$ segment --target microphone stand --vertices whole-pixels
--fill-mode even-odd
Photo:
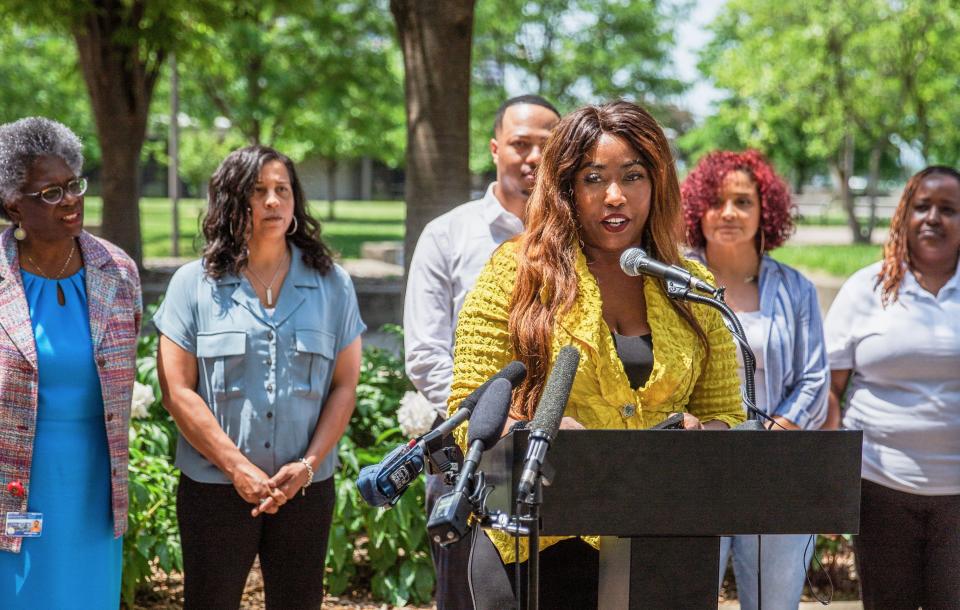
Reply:
[[[771,417],[757,408],[755,402],[755,357],[747,342],[745,333],[739,319],[724,301],[724,287],[715,288],[712,297],[693,292],[689,285],[665,279],[668,297],[675,299],[682,299],[706,305],[718,310],[724,318],[728,321],[731,332],[741,347],[744,364],[745,403],[748,409],[748,420],[757,421],[757,426],[763,426],[759,422],[759,418],[774,422]],[[757,539],[758,548],[757,553],[758,560],[757,575],[758,610],[762,610],[762,552],[761,543],[762,537],[758,534]]]
[[[757,408],[756,403],[755,375],[756,365],[755,357],[747,341],[745,333],[738,318],[725,302],[723,297],[724,287],[715,288],[712,296],[706,296],[693,291],[690,285],[665,279],[667,296],[671,299],[685,300],[709,306],[719,311],[727,322],[733,336],[741,347],[744,364],[744,401],[748,411],[748,419],[773,421],[771,417]]]
[[[526,499],[518,499],[518,503],[525,504],[527,508],[526,516],[521,518],[521,523],[525,523],[529,529],[528,546],[527,603],[527,610],[539,610],[539,541],[540,535],[539,530],[540,508],[542,501],[542,477],[538,476],[535,482],[534,490],[530,493]]]

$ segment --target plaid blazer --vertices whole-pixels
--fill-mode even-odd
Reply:
[[[127,475],[128,463],[128,428],[136,361],[136,344],[142,313],[142,299],[137,267],[120,248],[82,231],[78,243],[84,260],[91,338],[101,386],[111,469],[112,507],[115,537],[126,530],[128,503]],[[36,421],[38,382],[38,363],[34,336],[20,271],[17,245],[10,228],[0,235],[0,520],[7,512],[28,510],[32,456]],[[0,550],[19,552],[21,539],[0,534]]]

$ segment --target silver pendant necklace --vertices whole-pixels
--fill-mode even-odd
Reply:
[[[286,254],[281,260],[274,272],[269,283],[265,283],[257,273],[252,268],[248,263],[247,269],[256,280],[265,288],[266,292],[267,307],[272,307],[274,303],[272,289],[273,284],[276,280],[280,271],[288,259]]]

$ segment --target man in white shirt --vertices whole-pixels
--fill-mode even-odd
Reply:
[[[494,123],[494,136],[490,141],[490,151],[496,167],[497,180],[489,186],[483,198],[461,205],[428,223],[418,240],[408,274],[404,308],[404,337],[406,372],[416,388],[436,411],[438,418],[446,417],[446,404],[452,380],[454,337],[458,315],[482,268],[499,245],[522,231],[526,202],[533,188],[542,148],[560,116],[556,108],[541,96],[525,95],[506,100],[498,110]],[[467,572],[470,541],[466,538],[446,548],[431,544],[437,577],[437,610],[473,608],[467,580]],[[427,510],[429,515],[437,498],[452,488],[443,485],[441,476],[429,476],[427,483]]]

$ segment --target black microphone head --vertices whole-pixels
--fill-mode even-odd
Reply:
[[[630,247],[623,251],[620,258],[620,266],[624,273],[630,276],[636,276],[640,275],[637,264],[640,260],[649,258],[646,252],[642,248],[636,247]]]
[[[525,378],[527,370],[525,366],[522,362],[514,360],[507,364],[494,378],[502,378],[508,380],[512,388],[516,388]]]
[[[483,441],[484,448],[492,447],[500,437],[508,415],[511,401],[512,387],[510,381],[505,378],[499,378],[491,381],[488,387],[479,400],[476,408],[471,416],[468,431],[468,444],[471,445],[477,440]]]
[[[533,430],[545,430],[551,439],[556,436],[569,396],[577,370],[580,358],[580,353],[575,347],[568,345],[561,349],[545,385],[544,390],[529,428]]]
[[[524,379],[526,375],[526,367],[521,361],[512,361],[499,371],[475,390],[460,403],[459,408],[472,412],[479,400],[486,391],[493,380],[500,379],[504,379],[508,381],[513,389],[517,387]]]

